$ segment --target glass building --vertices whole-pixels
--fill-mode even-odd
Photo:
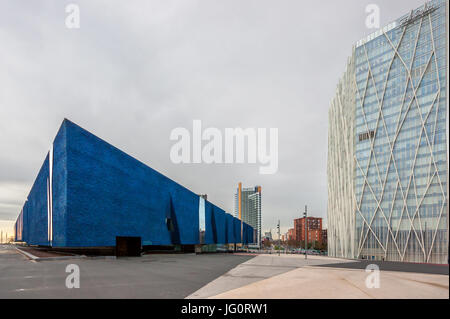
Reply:
[[[261,247],[261,191],[261,187],[257,186],[249,188],[243,188],[240,182],[236,191],[235,198],[235,212],[234,217],[253,227],[255,233],[253,238],[257,239],[252,244]]]
[[[428,2],[364,39],[356,43],[345,73],[339,84],[329,112],[328,193],[329,255],[339,257],[412,262],[448,263],[448,63],[448,1],[436,0]]]

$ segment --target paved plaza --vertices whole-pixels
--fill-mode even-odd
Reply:
[[[379,288],[367,288],[366,281],[370,273],[366,272],[366,268],[370,263],[366,261],[355,261],[318,256],[310,256],[305,260],[303,255],[210,254],[154,254],[131,258],[69,256],[34,258],[29,254],[34,252],[28,248],[25,253],[18,251],[15,246],[0,245],[0,298],[177,298],[200,299],[208,298],[245,299],[269,299],[273,298],[310,299],[323,298],[344,299],[426,298],[449,299],[449,289],[448,265],[435,265],[380,262],[375,263],[380,269]],[[80,288],[68,289],[65,284],[68,274],[65,267],[70,264],[76,264],[80,270]]]

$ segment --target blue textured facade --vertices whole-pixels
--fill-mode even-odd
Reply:
[[[142,245],[191,245],[200,243],[199,230],[199,196],[73,123],[68,120],[64,120],[53,144],[53,149],[47,156],[18,218],[15,227],[17,240],[28,244],[58,247],[93,247],[116,246],[116,236],[133,237],[141,237]],[[206,200],[205,205],[205,244],[247,243],[254,239],[248,236],[249,226],[242,222],[243,235],[241,240],[241,221]]]

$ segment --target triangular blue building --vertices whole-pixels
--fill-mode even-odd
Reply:
[[[93,247],[115,247],[117,237],[140,237],[143,246],[152,246],[243,243],[253,242],[253,228],[207,201],[200,205],[201,197],[92,134],[65,118],[60,128],[15,224],[16,240],[31,245],[74,248]],[[204,219],[204,234],[199,235],[200,219]]]

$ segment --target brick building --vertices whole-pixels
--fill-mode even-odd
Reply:
[[[322,242],[323,244],[327,244],[327,229],[323,229],[322,232]]]
[[[295,230],[296,229],[292,228],[288,230],[287,237],[288,240],[294,240],[296,239],[295,234]]]
[[[306,218],[300,218],[294,220],[294,225],[295,239],[298,241],[305,241],[305,220],[307,220],[308,238],[307,237],[308,242],[312,242],[316,241],[318,242],[322,242],[322,218],[308,217]]]

